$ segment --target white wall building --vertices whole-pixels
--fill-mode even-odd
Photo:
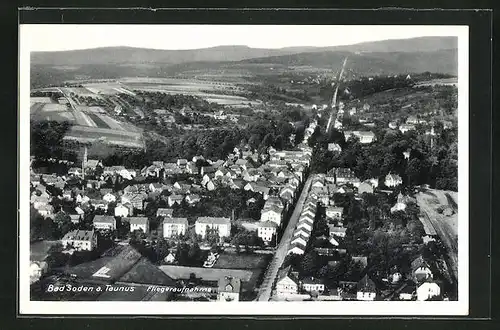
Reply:
[[[221,217],[222,218],[210,217],[200,217],[196,220],[195,227],[195,231],[197,235],[201,235],[204,239],[206,236],[207,229],[213,229],[217,230],[220,238],[224,237],[228,237],[230,235],[231,225],[230,219]]]
[[[164,219],[163,224],[163,237],[165,238],[169,238],[174,237],[180,235],[185,235],[186,232],[188,227],[188,223],[187,218],[168,218],[168,217]]]
[[[89,231],[81,230],[76,230],[69,232],[62,238],[61,242],[64,248],[70,246],[76,250],[87,251],[92,251],[97,245],[97,236],[93,230]]]

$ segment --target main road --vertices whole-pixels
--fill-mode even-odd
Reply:
[[[314,175],[312,175],[306,180],[300,196],[296,204],[294,211],[291,216],[272,260],[266,272],[257,297],[257,301],[269,301],[271,294],[273,285],[278,273],[279,269],[283,263],[289,249],[289,246],[296,226],[299,220],[300,215],[304,206],[305,201],[309,193],[312,180]]]
[[[338,77],[337,83],[331,103],[331,113],[328,122],[327,121],[326,131],[328,134],[334,114],[334,112],[336,116],[336,113],[334,111],[337,105],[337,96],[340,83],[347,61],[347,56],[344,60],[341,70]]]

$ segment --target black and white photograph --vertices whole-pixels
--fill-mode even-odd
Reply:
[[[467,315],[469,299],[468,198],[468,26],[425,25],[182,25],[20,24],[20,164],[19,285],[20,313],[54,314],[229,315]]]

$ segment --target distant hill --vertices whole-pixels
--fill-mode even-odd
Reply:
[[[369,42],[352,45],[325,47],[292,47],[277,49],[270,49],[252,48],[245,46],[221,46],[201,49],[179,50],[163,50],[128,47],[109,47],[79,50],[50,52],[32,52],[30,63],[59,66],[118,64],[132,64],[136,63],[147,64],[179,64],[191,62],[225,62],[240,61],[248,59],[276,56],[283,56],[307,52],[312,53],[330,51],[365,52],[431,52],[449,49],[457,49],[457,37],[422,37],[418,38]]]
[[[287,67],[300,66],[309,66],[317,68],[330,68],[335,70],[341,67],[343,59],[348,55],[347,69],[355,73],[364,75],[377,74],[389,74],[413,72],[423,72],[427,71],[439,73],[457,74],[457,49],[442,50],[422,52],[386,52],[352,53],[341,51],[313,52],[262,58],[256,58],[242,61],[238,63],[269,64],[282,65]]]

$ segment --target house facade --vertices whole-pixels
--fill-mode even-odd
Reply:
[[[95,215],[93,221],[93,225],[95,229],[102,230],[116,230],[116,221],[114,217],[113,216],[99,215]]]
[[[258,225],[258,237],[260,237],[265,243],[269,243],[272,241],[276,234],[278,225],[275,222],[271,221],[263,221],[265,222],[260,222]]]
[[[195,231],[197,235],[201,235],[204,239],[207,233],[207,229],[210,230],[217,230],[220,238],[224,237],[228,237],[230,234],[231,226],[231,222],[229,218],[225,218],[221,217],[220,218],[214,217],[200,217],[196,220],[195,227]]]
[[[218,291],[217,300],[220,302],[238,302],[241,290],[241,280],[237,278],[230,276],[226,276],[223,278],[219,279],[218,284]]]
[[[136,230],[141,230],[145,233],[149,233],[149,221],[147,217],[131,217],[129,218],[130,228],[130,232],[134,232]]]
[[[280,274],[278,276],[278,280],[276,284],[276,291],[277,295],[282,295],[282,296],[298,294],[299,287],[299,283],[297,278],[291,272],[289,267],[281,270]]]
[[[175,237],[181,235],[185,235],[186,232],[188,227],[188,223],[187,218],[172,218],[168,217],[164,219],[163,224],[163,236],[164,238],[168,238]]]
[[[439,285],[435,282],[431,281],[426,281],[419,286],[416,291],[417,295],[417,300],[419,301],[423,301],[428,300],[435,297],[439,297],[441,293],[441,289]]]
[[[61,242],[63,247],[70,246],[76,250],[85,251],[91,251],[97,247],[97,236],[93,230],[89,231],[81,230],[74,230],[69,232],[62,238]]]

